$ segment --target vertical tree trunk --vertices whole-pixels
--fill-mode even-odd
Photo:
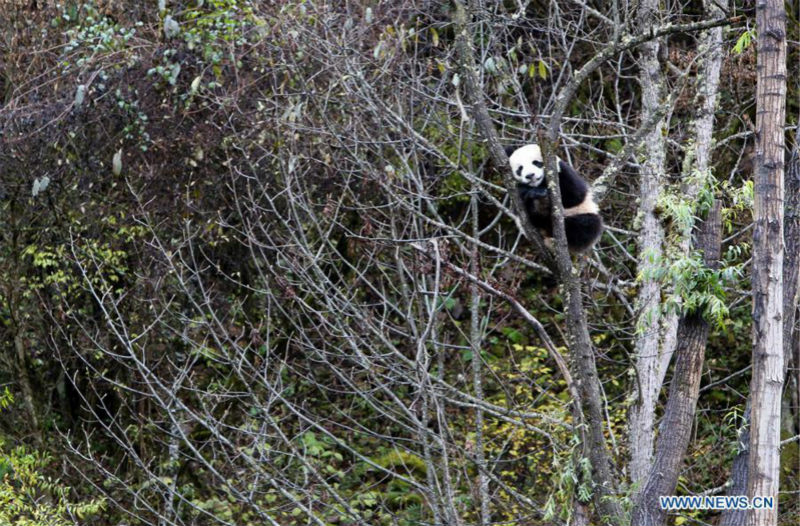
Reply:
[[[560,202],[560,193],[556,178],[550,177],[549,182],[554,208],[554,232],[557,248],[555,267],[564,287],[571,362],[579,394],[579,403],[583,413],[588,443],[586,447],[592,467],[593,483],[593,498],[598,514],[604,518],[602,524],[618,524],[622,519],[623,513],[616,494],[616,479],[612,472],[613,462],[605,442],[601,387],[597,372],[592,344],[589,336],[585,312],[582,304],[580,279],[572,265],[567,248]],[[475,60],[472,48],[472,38],[467,27],[468,17],[463,2],[455,0],[454,19],[457,34],[456,44],[459,66],[473,117],[482,136],[486,139],[491,157],[500,166],[506,165],[507,160],[483,99],[483,93],[475,71]],[[551,176],[555,167],[555,157],[552,149],[558,137],[561,119],[575,91],[564,89],[557,99],[546,141],[541,144]],[[529,239],[540,239],[528,221],[522,220],[522,226]],[[512,199],[517,210],[521,210],[518,196],[512,191]],[[509,189],[514,187],[510,174],[506,177]],[[542,254],[547,254],[542,246]]]
[[[593,486],[593,497],[598,514],[602,517],[602,524],[619,524],[623,519],[623,513],[616,494],[617,490],[613,473],[613,461],[605,442],[602,388],[596,365],[593,346],[589,335],[585,309],[582,304],[581,283],[577,269],[573,265],[567,247],[554,150],[558,135],[559,124],[565,108],[565,99],[561,99],[561,104],[556,104],[547,136],[539,141],[546,164],[548,187],[550,192],[555,250],[555,259],[565,298],[567,331],[570,353],[570,369],[577,384],[584,421],[587,427],[585,435],[588,439],[587,454],[592,466]]]
[[[751,415],[750,399],[748,399],[743,419],[744,422],[738,431],[737,444],[738,448],[738,452],[732,464],[730,484],[726,495],[735,496],[745,495],[747,491],[748,471],[750,439],[750,413]],[[744,526],[747,518],[747,510],[732,510],[723,511],[720,521],[720,526]]]
[[[19,324],[14,327],[14,345],[16,353],[16,358],[18,379],[22,393],[23,403],[27,411],[32,434],[36,444],[41,447],[43,441],[40,427],[39,425],[37,412],[31,379],[28,373],[28,352],[25,347]]]
[[[485,458],[483,428],[484,430],[484,418],[483,411],[479,408],[475,409],[475,460],[478,470],[477,490],[481,526],[488,526],[491,520],[489,506],[490,499],[489,490],[488,469]],[[483,400],[481,343],[482,339],[482,331],[480,321],[480,299],[481,295],[477,283],[470,283],[471,304],[470,329],[470,345],[472,353],[473,388],[476,399]],[[480,237],[478,202],[479,187],[473,183],[470,206],[472,218],[472,235],[476,240]],[[471,248],[470,261],[470,272],[477,278],[480,274],[480,253],[477,244],[473,243]]]
[[[798,280],[800,276],[800,150],[795,148],[786,170],[786,196],[784,224],[785,255],[784,266],[784,318],[783,322],[784,360],[784,378],[785,378],[794,345],[794,329],[798,300]],[[727,495],[735,496],[747,494],[750,435],[751,400],[749,397],[743,418],[744,422],[739,431],[738,441],[739,451],[733,462]],[[726,510],[721,516],[719,526],[745,526],[747,515],[746,510]],[[800,127],[797,132],[800,136]]]
[[[783,337],[784,347],[784,380],[788,379],[785,374],[791,361],[794,361],[793,354],[795,326],[800,288],[800,225],[800,144],[797,144],[790,157],[785,174],[785,191],[786,195],[784,225],[785,254],[784,263],[784,333]],[[800,124],[797,129],[796,137],[800,140]],[[798,369],[798,365],[795,361],[793,368]]]
[[[655,212],[657,202],[663,190],[666,149],[663,128],[665,124],[662,117],[647,135],[644,142],[645,156],[640,172],[639,210],[642,220],[638,251],[638,273],[643,276],[636,296],[637,324],[637,338],[635,344],[635,359],[636,381],[629,425],[630,460],[629,464],[631,483],[644,483],[652,461],[654,437],[655,410],[665,371],[675,348],[661,348],[661,284],[649,269],[663,265],[664,249],[664,229]],[[642,109],[641,121],[645,122],[658,112],[663,100],[664,81],[658,56],[661,43],[659,39],[653,39],[640,46],[640,69],[639,80],[641,87]],[[659,9],[659,0],[642,0],[637,15],[637,22],[640,33],[647,33],[655,24]],[[674,322],[678,319],[674,316],[669,316]]]
[[[784,373],[783,330],[783,225],[784,133],[786,86],[786,44],[784,4],[782,0],[759,0],[756,5],[758,39],[757,60],[757,97],[754,249],[752,277],[753,289],[753,375],[751,385],[752,402],[749,471],[747,495],[752,498],[757,496],[774,497],[776,501],[772,509],[750,510],[747,525],[777,525],[777,499],[779,486],[780,405]]]
[[[783,329],[784,359],[783,378],[785,383],[783,407],[789,407],[788,414],[782,415],[783,423],[789,423],[788,435],[793,436],[797,431],[798,419],[797,376],[788,374],[788,371],[798,371],[796,348],[798,337],[796,326],[800,286],[800,146],[797,142],[788,161],[785,176],[785,190],[786,196],[784,224],[785,255],[784,262],[784,324]],[[797,479],[800,472],[800,463],[796,460],[783,480]],[[785,491],[794,491],[798,489],[796,484],[791,487],[784,487]],[[795,495],[795,504],[800,502]],[[800,125],[796,131],[800,132]]]
[[[682,461],[689,442],[700,383],[705,350],[709,329],[708,323],[700,312],[694,312],[682,317],[679,322],[676,361],[664,417],[661,423],[655,456],[647,481],[633,510],[631,524],[638,525],[657,526],[663,524],[667,514],[660,506],[659,497],[674,494]],[[721,219],[719,203],[715,203],[707,218],[703,221],[696,246],[704,252],[704,264],[712,268],[717,268],[720,254],[721,240]]]
[[[637,296],[640,335],[636,342],[637,400],[631,410],[629,443],[631,450],[630,472],[631,482],[645,484],[652,462],[656,405],[670,360],[675,350],[678,320],[674,314],[660,316],[658,311],[662,285],[653,279],[644,279]],[[716,27],[706,31],[701,38],[698,50],[700,57],[699,73],[696,80],[695,107],[699,109],[692,123],[693,147],[686,150],[683,166],[684,181],[691,181],[690,174],[694,172],[705,173],[709,171],[713,129],[722,60],[722,27]],[[664,232],[653,211],[657,196],[661,191],[664,166],[665,147],[661,120],[645,141],[648,159],[644,164],[640,193],[640,207],[643,217],[639,262],[639,271],[646,273],[647,267],[656,264],[663,255]],[[643,65],[641,75],[643,120],[658,110],[661,95],[659,65],[656,59],[657,42],[645,44],[642,59]],[[723,16],[728,2],[705,0],[704,5],[707,19],[717,19]],[[686,183],[681,190],[689,202],[695,199],[699,191],[698,183]],[[692,231],[681,234],[680,253],[688,253],[692,245]],[[646,13],[640,13],[641,30],[647,30],[643,18]]]

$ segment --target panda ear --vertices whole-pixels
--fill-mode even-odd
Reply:
[[[519,148],[516,146],[505,146],[505,152],[508,157],[510,157],[513,153],[513,152],[517,150]]]

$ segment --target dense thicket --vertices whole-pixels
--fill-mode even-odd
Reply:
[[[65,3],[0,1],[0,385],[4,386],[0,472],[10,482],[0,492],[22,502],[13,521],[46,510],[65,524],[401,524],[583,524],[601,520],[589,504],[597,493],[571,377],[563,289],[516,224],[502,170],[490,161],[459,71],[451,3],[428,0],[250,2],[246,0]],[[608,230],[592,255],[576,260],[603,398],[601,427],[613,462],[615,504],[628,514],[644,480],[631,480],[628,418],[641,393],[635,353],[651,316],[703,317],[708,335],[693,426],[676,493],[720,493],[729,479],[748,392],[751,320],[750,275],[755,105],[754,9],[746,1],[722,11],[699,2],[669,3],[647,28],[719,20],[721,42],[709,48],[705,30],[664,31],[653,63],[661,81],[656,104],[645,107],[640,76],[646,58],[638,47],[618,47],[578,87],[563,116],[557,153],[592,181],[604,176],[598,193]],[[469,40],[475,50],[475,68],[493,125],[507,144],[537,140],[567,82],[609,45],[643,33],[635,2],[470,2]],[[720,56],[720,82],[707,167],[696,169],[694,118],[703,96],[704,62]],[[646,142],[663,139],[663,176],[650,213],[663,232],[658,255],[642,249],[642,182],[650,179]],[[798,518],[798,440],[783,445],[780,521],[792,525]],[[720,209],[722,245],[718,263],[709,263],[691,242],[695,221],[716,207]],[[798,124],[797,7],[789,15],[787,132]],[[781,421],[785,440],[799,435],[796,336]],[[59,479],[51,486],[29,477],[23,487],[13,482],[25,458],[37,460],[23,471]],[[648,279],[655,284],[655,307],[642,307],[639,290]],[[713,522],[715,513],[691,511],[669,520]]]

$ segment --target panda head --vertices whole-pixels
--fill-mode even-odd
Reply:
[[[514,179],[521,184],[533,187],[539,187],[543,182],[545,177],[544,164],[540,147],[536,144],[529,144],[519,147],[511,147],[506,149],[508,156]]]

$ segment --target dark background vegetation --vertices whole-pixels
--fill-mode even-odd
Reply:
[[[566,524],[592,491],[588,466],[574,460],[578,446],[566,383],[541,339],[508,301],[482,290],[475,304],[462,269],[516,299],[539,322],[563,355],[567,355],[561,290],[510,217],[502,167],[493,166],[469,116],[453,49],[452,6],[432,0],[312,2],[189,1],[96,3],[0,0],[0,385],[5,391],[0,429],[8,494],[21,508],[9,521],[47,509],[53,524],[473,524],[487,516],[495,523]],[[724,53],[711,163],[716,197],[722,202],[725,278],[712,292],[714,308],[693,434],[676,492],[695,494],[721,487],[728,481],[748,389],[751,350],[750,247],[755,68],[753,3],[740,2],[728,14],[742,17],[724,30]],[[529,142],[548,117],[556,84],[567,78],[613,36],[589,10],[606,11],[605,2],[487,2],[475,34],[476,60],[494,124],[507,143]],[[619,166],[601,205],[609,230],[581,267],[589,325],[604,393],[607,440],[621,480],[626,480],[627,416],[636,382],[631,366],[640,310],[636,307],[639,155],[635,152]],[[631,140],[641,112],[638,57],[633,50],[617,54],[581,85],[563,120],[560,156],[594,181]],[[688,124],[694,114],[699,32],[667,36],[660,60],[673,100],[666,112],[667,194],[680,197]],[[798,522],[798,441],[782,448],[781,523]],[[788,129],[798,124],[798,6],[789,4]],[[797,363],[793,363],[784,404],[784,438],[798,435]],[[663,22],[687,23],[707,18],[701,2],[670,2]],[[663,304],[669,304],[675,280],[692,280],[694,269],[665,274]],[[713,513],[693,511],[671,519],[677,524],[713,524]],[[678,223],[666,207],[662,217],[669,240]],[[663,268],[680,259],[677,243],[665,250]],[[632,487],[622,487],[619,501],[629,510]],[[620,11],[629,16],[637,7],[620,1]]]

